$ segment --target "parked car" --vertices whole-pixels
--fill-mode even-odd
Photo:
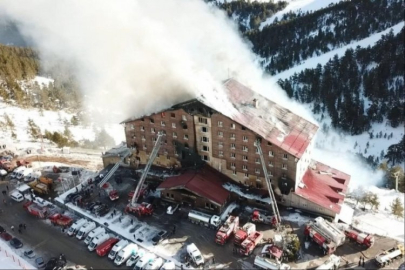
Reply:
[[[96,204],[96,202],[90,202],[85,205],[85,210],[86,210],[90,211],[92,207],[94,207]]]
[[[22,246],[23,248],[23,243],[17,238],[12,238],[9,243],[10,243],[11,246],[17,249],[21,248]]]
[[[0,227],[0,233],[6,232],[5,231],[5,230],[1,225]]]
[[[64,202],[66,203],[70,202],[73,198],[74,197],[80,194],[76,193],[70,193],[72,194],[68,194],[65,199]]]
[[[0,238],[4,240],[5,241],[9,241],[13,238],[9,233],[5,232],[1,233],[0,234]]]
[[[10,194],[10,198],[11,198],[16,201],[19,202],[23,201],[24,199],[23,195],[19,192],[17,191],[15,191]]]
[[[155,235],[152,239],[152,241],[153,245],[157,245],[158,244],[166,238],[167,238],[168,235],[167,231],[161,231]]]
[[[29,258],[32,259],[36,257],[36,255],[33,250],[26,250],[28,251],[24,251],[24,256]]]
[[[35,263],[37,268],[44,268],[45,266],[45,262],[42,257],[39,257],[35,259]]]

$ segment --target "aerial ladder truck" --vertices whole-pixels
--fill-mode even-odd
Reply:
[[[137,185],[134,193],[132,199],[126,208],[126,212],[132,213],[136,214],[140,216],[151,215],[153,214],[153,208],[151,204],[144,202],[139,204],[137,202],[141,194],[143,184],[144,184],[147,175],[154,161],[157,156],[159,151],[162,144],[162,140],[163,134],[162,132],[158,132],[157,138],[153,149],[139,181]]]
[[[259,138],[254,144],[258,150],[259,153],[265,179],[267,185],[272,208],[274,215],[274,222],[273,222],[276,229],[280,229],[281,220],[281,216],[280,216],[276,200],[274,194],[270,179],[268,175],[267,169],[262,150],[260,144],[261,142]]]

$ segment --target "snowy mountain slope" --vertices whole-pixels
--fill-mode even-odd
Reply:
[[[277,17],[278,21],[283,15],[289,12],[295,12],[300,11],[304,12],[311,11],[315,11],[326,7],[332,4],[339,2],[343,0],[284,0],[289,3],[288,4],[286,8],[281,11],[278,12],[269,18],[262,22],[259,28],[261,30],[266,26],[272,24]]]
[[[282,79],[288,78],[292,76],[296,73],[298,73],[308,68],[315,68],[318,64],[322,65],[326,63],[336,55],[340,57],[343,56],[347,49],[355,49],[357,46],[364,47],[372,46],[381,39],[381,36],[387,34],[393,29],[394,35],[401,31],[404,26],[404,22],[401,22],[392,27],[389,28],[381,32],[372,35],[362,40],[355,42],[334,50],[328,52],[319,56],[307,59],[301,64],[295,66],[287,70],[277,74],[272,77],[277,80]]]

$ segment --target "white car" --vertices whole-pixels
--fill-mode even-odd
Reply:
[[[49,202],[41,198],[37,197],[35,197],[34,202],[40,206],[43,207],[45,207],[49,205]]]
[[[24,199],[23,195],[19,192],[17,191],[15,191],[11,193],[10,196],[12,199],[18,202],[20,202],[24,200]]]

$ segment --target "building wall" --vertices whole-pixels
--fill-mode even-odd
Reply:
[[[167,201],[181,204],[183,203],[190,204],[193,209],[197,209],[212,213],[219,214],[222,212],[223,208],[226,203],[223,205],[218,205],[211,202],[207,199],[190,193],[190,192],[182,190],[161,190],[161,198]]]
[[[295,179],[296,179],[295,188],[295,190],[300,182],[301,182],[302,178],[306,171],[311,161],[311,159],[312,151],[314,147],[314,143],[315,139],[313,139],[309,145],[304,153],[298,161],[296,167],[296,175]]]
[[[309,211],[315,213],[328,216],[335,217],[336,213],[326,208],[312,202],[294,193],[291,193],[287,196],[283,196],[283,205],[290,207],[293,207],[298,208]]]
[[[103,164],[104,168],[111,164],[115,164],[120,161],[121,158],[118,156],[102,156]]]

